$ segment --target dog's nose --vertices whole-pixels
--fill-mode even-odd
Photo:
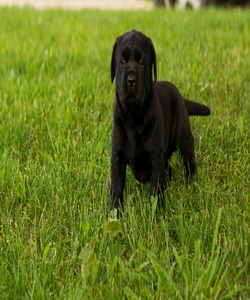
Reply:
[[[135,85],[135,76],[131,75],[129,75],[127,79],[128,85],[132,87]]]

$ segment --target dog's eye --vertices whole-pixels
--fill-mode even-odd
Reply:
[[[123,58],[122,57],[120,62],[122,66],[123,65],[126,63],[126,60]]]
[[[141,58],[139,62],[141,66],[142,65],[143,67],[144,63],[145,63],[143,58]]]

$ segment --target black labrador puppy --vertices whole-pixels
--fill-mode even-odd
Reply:
[[[116,93],[113,122],[111,164],[111,208],[119,208],[123,203],[123,195],[126,173],[126,165],[130,166],[137,180],[142,183],[150,182],[154,193],[162,195],[166,185],[165,170],[169,171],[168,161],[174,151],[179,148],[184,161],[185,175],[191,181],[196,173],[196,166],[194,150],[194,139],[190,128],[189,115],[209,115],[210,111],[208,107],[185,99],[174,85],[166,81],[156,81],[157,74],[156,63],[156,54],[151,39],[140,32],[133,30],[123,34],[117,38],[113,48],[111,67],[111,81],[116,77]]]

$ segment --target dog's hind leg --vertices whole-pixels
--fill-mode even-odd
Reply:
[[[167,179],[169,182],[172,180],[172,169],[168,162],[168,159],[165,164],[165,168]]]
[[[184,130],[186,131],[181,134],[181,137],[179,145],[180,151],[183,159],[185,176],[190,183],[193,179],[196,173],[196,165],[194,147],[194,139],[191,132],[190,127],[189,130]]]

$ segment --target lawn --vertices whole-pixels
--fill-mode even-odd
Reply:
[[[250,125],[250,10],[231,10],[169,11],[164,10],[125,12],[76,11],[50,10],[38,11],[30,9],[0,8],[0,201],[0,299],[250,299],[249,247]],[[172,156],[173,180],[165,192],[166,207],[164,213],[156,210],[156,199],[150,196],[148,187],[138,184],[129,170],[126,184],[124,213],[116,227],[109,231],[113,215],[108,211],[112,113],[115,89],[110,80],[110,60],[115,37],[134,27],[152,37],[157,55],[158,78],[172,81],[180,90],[184,96],[209,106],[212,113],[210,117],[191,117],[198,167],[198,176],[191,186],[185,184],[181,159],[178,153]]]

